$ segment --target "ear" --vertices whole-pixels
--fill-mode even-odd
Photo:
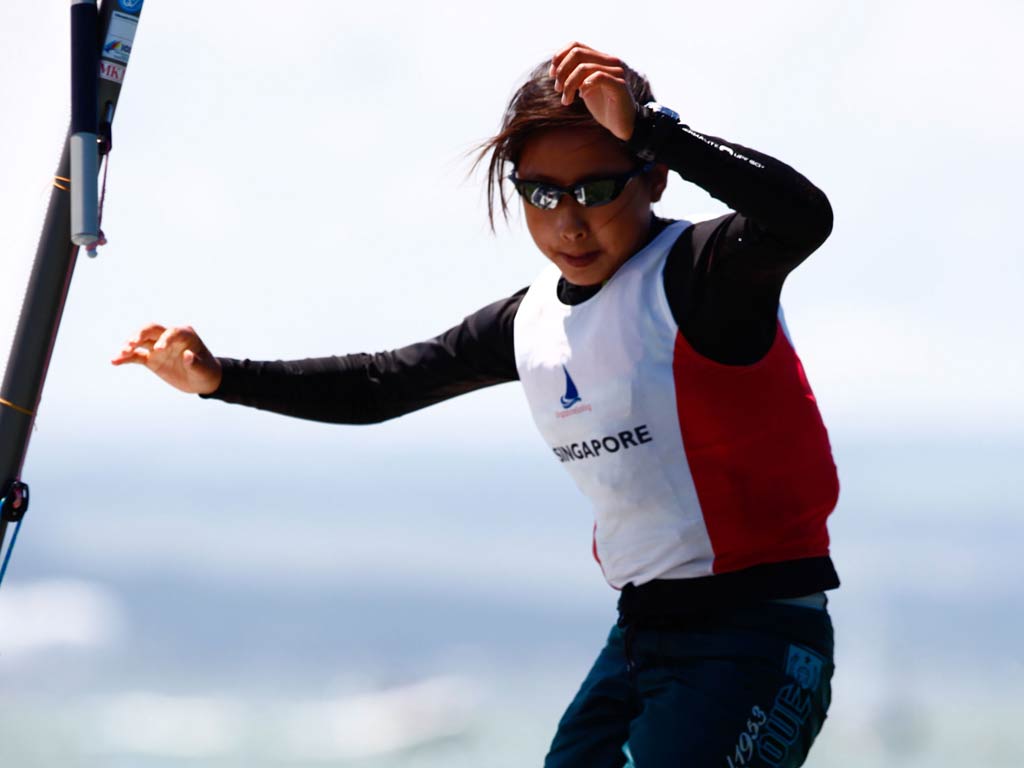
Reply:
[[[668,165],[659,163],[655,165],[647,174],[647,180],[649,187],[652,203],[660,200],[667,186],[668,170]]]

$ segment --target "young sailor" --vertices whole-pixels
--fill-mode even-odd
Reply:
[[[531,286],[485,307],[436,338],[391,351],[290,361],[259,362],[214,357],[190,327],[146,326],[111,361],[142,364],[185,392],[305,418],[342,423],[379,422],[485,386],[519,379],[543,438],[596,510],[592,550],[607,580],[619,593],[619,617],[593,667],[559,725],[545,763],[548,768],[799,766],[803,763],[829,708],[834,643],[824,592],[839,585],[828,550],[826,519],[838,499],[838,482],[826,431],[778,303],[785,276],[824,242],[832,228],[832,212],[825,195],[791,167],[754,150],[697,132],[654,101],[649,82],[615,57],[574,42],[537,67],[511,99],[499,132],[480,149],[488,165],[489,214],[507,213],[506,176],[521,198],[528,230],[549,264]],[[670,169],[731,207],[727,215],[701,222],[661,219],[651,212],[665,189]]]

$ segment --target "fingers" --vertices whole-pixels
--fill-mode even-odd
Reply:
[[[182,327],[174,327],[163,331],[153,345],[153,350],[164,350],[176,345],[187,344],[197,337],[192,327],[187,326]]]
[[[165,327],[158,324],[152,323],[142,327],[133,337],[126,341],[120,352],[111,359],[111,364],[118,365],[131,362],[146,362],[148,358],[148,352],[152,347],[153,343],[166,331]],[[147,353],[145,357],[133,354],[137,350],[141,350]]]
[[[578,41],[574,41],[566,45],[553,56],[549,74],[556,79],[561,79],[557,76],[566,67],[571,66],[573,60],[584,58],[606,64],[616,64],[622,66],[622,62],[615,57],[598,51]]]
[[[150,350],[142,347],[130,348],[126,347],[116,356],[110,361],[113,365],[117,366],[129,363],[147,364],[150,356]]]
[[[554,90],[561,93],[561,103],[566,106],[571,105],[579,94],[594,120],[620,140],[627,141],[632,134],[635,123],[635,100],[627,78],[628,67],[620,58],[596,50],[579,42],[573,42],[564,47],[553,56],[548,72],[554,80]]]
[[[193,329],[188,326],[167,328],[158,324],[150,324],[145,326],[133,337],[128,340],[119,352],[110,360],[113,365],[128,363],[156,364],[166,359],[168,350],[175,346],[179,347],[187,345],[198,338]]]
[[[152,323],[143,327],[133,338],[128,341],[129,344],[137,344],[146,341],[155,341],[165,332],[166,328],[158,324]]]
[[[141,330],[136,336],[126,341],[123,346],[110,362],[115,365],[119,365],[132,362],[139,363],[148,360],[149,352],[152,348],[154,342],[147,340],[140,341],[140,337],[144,335]],[[145,353],[145,357],[136,353]]]
[[[556,53],[553,58],[549,73],[555,80],[555,90],[567,92],[568,88],[566,82],[569,77],[580,64],[595,64],[607,67],[619,68],[624,71],[625,64],[617,57],[597,51],[579,42],[572,42]]]
[[[142,364],[171,386],[188,393],[212,393],[219,387],[222,376],[222,369],[218,360],[212,356],[192,327],[188,326],[165,327],[152,323],[140,330],[136,336],[128,340],[120,351],[110,362],[116,366],[133,363]]]
[[[624,89],[628,86],[623,76],[624,72],[623,68],[589,62],[580,64],[574,68],[563,83],[562,103],[566,105],[571,104],[578,89],[583,97],[585,92],[596,85],[610,86],[616,88]]]

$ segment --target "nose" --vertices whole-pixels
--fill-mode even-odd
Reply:
[[[582,207],[578,202],[566,195],[559,203],[555,212],[557,219],[557,229],[560,239],[565,242],[574,242],[585,238],[587,234],[587,226]]]

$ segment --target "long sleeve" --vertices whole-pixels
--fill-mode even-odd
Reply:
[[[698,223],[682,236],[669,260],[665,274],[666,294],[682,333],[698,352],[721,363],[740,365],[756,362],[770,347],[776,333],[778,303],[785,277],[825,241],[832,229],[833,213],[826,195],[793,168],[759,151],[694,131],[686,125],[673,123],[651,147],[656,160],[732,208],[734,212],[713,220]],[[656,136],[650,117],[638,117],[637,127],[628,145],[634,150]]]
[[[462,322],[434,338],[389,351],[286,361],[257,361],[220,358],[224,375],[219,390],[205,397],[236,403],[297,417],[335,423],[362,424],[377,423],[477,389],[517,379],[512,336],[514,316],[525,290],[493,303],[466,317]]]
[[[735,211],[756,223],[761,232],[770,234],[789,247],[776,253],[782,263],[789,263],[794,253],[802,253],[804,258],[825,241],[832,229],[832,210],[824,193],[791,167],[759,151],[697,132],[684,124],[677,124],[654,149],[656,160],[665,164],[684,179],[697,185]],[[642,136],[645,128],[638,126],[637,132]],[[792,263],[787,272],[797,265]],[[639,140],[636,132],[633,140]]]

